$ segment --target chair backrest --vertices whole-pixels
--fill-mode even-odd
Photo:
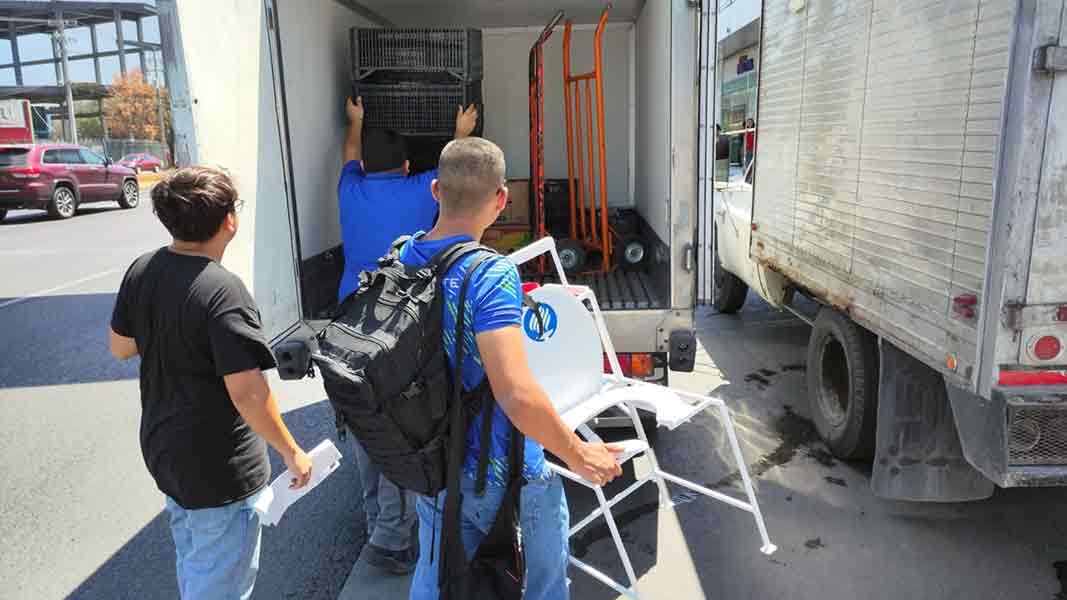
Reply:
[[[593,396],[601,389],[603,374],[603,348],[595,322],[589,309],[564,287],[557,285],[545,285],[532,291],[530,297],[541,305],[541,314],[545,332],[540,336],[538,321],[530,309],[524,309],[522,323],[529,364],[538,382],[545,390],[558,411],[562,413]]]

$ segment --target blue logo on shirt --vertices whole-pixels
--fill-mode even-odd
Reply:
[[[558,318],[556,313],[552,307],[547,304],[540,304],[537,312],[531,309],[526,309],[523,319],[523,327],[526,334],[530,339],[536,342],[541,342],[546,341],[554,335],[557,329],[558,323]],[[541,316],[538,320],[538,312]]]

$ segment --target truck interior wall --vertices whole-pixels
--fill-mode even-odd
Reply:
[[[337,2],[305,2],[301,0],[280,0],[278,8],[282,42],[281,47],[285,70],[285,88],[288,105],[289,134],[293,164],[293,185],[300,210],[299,214],[301,253],[307,259],[341,243],[336,198],[337,183],[342,161],[342,147],[348,124],[343,102],[350,92],[349,28],[358,26],[371,27],[376,26]]]
[[[300,274],[305,316],[316,317],[325,314],[334,302],[343,264],[341,254],[335,251],[341,243],[336,190],[342,159],[342,148],[347,129],[344,101],[350,91],[349,29],[356,26],[371,27],[376,25],[337,2],[305,2],[298,0],[279,0],[278,17],[288,110],[288,132],[293,167],[292,186],[298,211],[298,221],[302,263]]]
[[[228,249],[223,263],[241,278],[257,300],[268,337],[273,339],[300,320],[294,247],[291,243],[290,210],[284,183],[283,159],[271,66],[271,54],[263,2],[252,3],[246,9],[217,11],[207,2],[160,2],[161,29],[167,56],[165,63],[171,83],[177,152],[186,164],[218,165],[229,171],[237,186],[243,205],[237,236]],[[220,52],[217,40],[226,39],[229,48],[243,48],[241,52]],[[254,127],[233,127],[238,122],[255,123]],[[196,26],[181,27],[188,22]]]
[[[635,162],[636,177],[635,204],[644,221],[662,243],[669,244],[671,237],[670,225],[671,83],[670,59],[671,45],[671,1],[647,2],[636,21],[636,81],[637,103]]]
[[[982,294],[992,210],[992,190],[1015,7],[1014,0],[978,0],[970,2],[912,2],[906,10],[891,4],[814,0],[797,9],[787,0],[768,0],[764,6],[757,160],[754,207],[754,259],[770,263],[793,280],[939,369],[951,353],[958,359],[958,370],[946,374],[958,381],[970,380],[976,360],[976,320],[953,313],[953,298]]]
[[[515,29],[487,29],[483,31],[485,122],[484,136],[501,146],[508,162],[508,178],[525,179],[529,177],[529,99],[528,54],[541,31],[539,27]],[[631,127],[632,91],[633,25],[629,23],[609,23],[603,37],[604,94],[607,194],[609,205],[615,207],[633,207],[630,170],[633,143]],[[544,46],[544,120],[545,178],[567,178],[567,161],[562,59],[563,28],[562,22]],[[593,30],[588,26],[576,26],[572,33],[572,73],[586,73],[593,69]],[[582,115],[588,115],[583,102]]]

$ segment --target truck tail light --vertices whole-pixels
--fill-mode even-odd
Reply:
[[[1052,386],[1067,385],[1067,372],[1060,371],[1040,370],[1001,370],[998,379],[999,386]]]
[[[625,376],[640,378],[648,377],[654,374],[654,365],[651,354],[645,353],[618,353],[617,356],[621,370]],[[603,355],[603,369],[605,373],[611,373],[611,365],[607,354]]]
[[[40,171],[35,167],[17,167],[15,168],[10,168],[6,171],[13,177],[19,179],[37,179],[40,175]]]
[[[1039,338],[1034,342],[1031,350],[1033,354],[1038,360],[1045,361],[1049,361],[1053,360],[1059,356],[1062,349],[1062,345],[1059,339],[1052,335],[1046,335]]]

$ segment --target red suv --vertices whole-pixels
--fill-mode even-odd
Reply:
[[[158,158],[146,153],[139,153],[135,154],[129,154],[118,161],[118,164],[132,169],[136,172],[148,171],[157,172],[162,168],[162,162]]]
[[[0,146],[0,221],[10,209],[44,209],[54,218],[65,219],[72,217],[80,205],[95,202],[117,202],[124,208],[135,208],[139,201],[139,188],[135,172],[128,168],[114,164],[108,159],[83,147],[59,144]]]

